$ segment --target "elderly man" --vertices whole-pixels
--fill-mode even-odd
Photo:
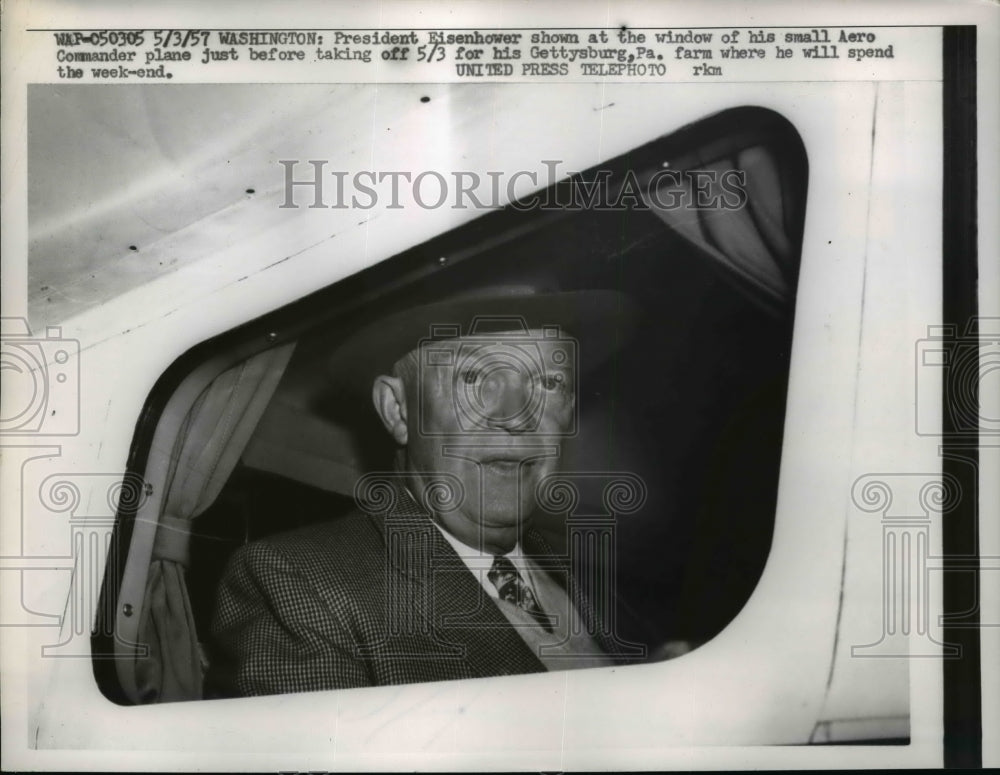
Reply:
[[[231,562],[219,592],[213,630],[220,654],[208,679],[218,693],[249,695],[478,677],[615,664],[627,658],[575,584],[567,557],[559,556],[530,523],[538,494],[557,467],[563,439],[577,431],[577,378],[607,358],[624,335],[632,312],[626,298],[612,291],[540,293],[524,288],[502,288],[402,311],[354,334],[333,359],[338,373],[369,384],[376,414],[396,446],[394,470],[365,476],[356,488],[357,511],[347,516],[245,546]],[[586,329],[588,339],[569,336]]]

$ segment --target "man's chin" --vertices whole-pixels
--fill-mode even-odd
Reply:
[[[515,545],[524,531],[531,523],[530,517],[505,514],[492,514],[488,513],[483,516],[481,523],[485,537],[494,543],[509,543],[511,549]]]
[[[506,554],[513,550],[517,544],[520,536],[520,530],[516,527],[492,527],[488,525],[484,525],[483,536],[483,550],[491,554]]]

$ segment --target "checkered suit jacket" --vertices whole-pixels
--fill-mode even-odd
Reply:
[[[212,628],[216,650],[205,686],[208,696],[256,695],[540,672],[546,670],[424,512],[405,491],[398,491],[395,505],[381,513],[353,513],[345,517],[249,544],[233,556],[220,587]],[[567,590],[588,626],[594,622],[592,609],[577,593],[564,558],[559,558],[538,532],[528,529],[521,544]],[[598,643],[614,657],[615,643],[598,635]]]

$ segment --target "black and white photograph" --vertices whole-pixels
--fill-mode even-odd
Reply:
[[[181,4],[8,4],[4,45],[3,411],[0,418],[4,768],[19,769],[382,771],[984,767],[995,763],[999,551],[996,515],[998,337],[996,204],[995,85],[997,14],[968,3],[892,18],[892,6],[840,7],[826,19],[770,4],[757,21],[735,6],[475,3],[417,13],[411,4],[194,9]]]

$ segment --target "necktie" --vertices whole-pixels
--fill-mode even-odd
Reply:
[[[541,609],[530,587],[525,583],[517,569],[507,557],[500,555],[494,557],[493,564],[487,575],[489,579],[497,589],[500,599],[513,604],[530,614],[551,633],[552,629],[550,619]]]

